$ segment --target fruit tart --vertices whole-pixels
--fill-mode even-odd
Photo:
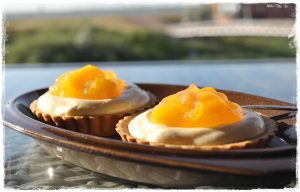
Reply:
[[[207,87],[200,89],[196,86],[192,84],[187,89],[166,97],[156,106],[138,115],[128,116],[119,121],[116,128],[123,141],[140,143],[141,144],[174,148],[205,150],[211,150],[213,149],[220,150],[250,148],[265,146],[274,134],[277,129],[275,124],[272,120],[253,111],[243,109],[240,105],[229,100],[225,94],[217,91],[213,88]]]
[[[33,113],[40,120],[53,125],[70,130],[100,136],[111,136],[116,133],[115,128],[116,123],[125,116],[141,112],[154,106],[156,100],[154,95],[140,88],[134,84],[126,82],[117,78],[116,74],[110,70],[102,70],[92,65],[87,65],[79,69],[72,71],[68,71],[57,78],[54,85],[50,86],[47,92],[42,95],[31,103],[30,108]]]

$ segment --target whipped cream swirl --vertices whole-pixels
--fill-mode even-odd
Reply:
[[[147,116],[151,110],[151,109],[137,116],[129,122],[128,128],[131,135],[136,138],[145,140],[150,142],[154,142],[167,144],[190,145],[215,145],[226,144],[244,141],[250,139],[257,137],[265,132],[264,122],[260,116],[254,112],[246,110],[244,110],[244,118],[239,122],[228,125],[221,126],[213,128],[207,128],[203,127],[195,128],[169,127],[162,124],[152,123]]]
[[[75,116],[96,115],[115,114],[132,111],[144,106],[149,102],[150,98],[147,92],[141,89],[136,85],[130,83],[126,83],[126,88],[119,97],[112,99],[93,100],[89,100],[74,98],[66,97],[54,96],[47,92],[38,98],[37,105],[38,109],[43,112],[48,114],[60,116]]]

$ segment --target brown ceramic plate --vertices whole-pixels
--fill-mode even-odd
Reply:
[[[49,153],[65,161],[96,172],[110,176],[128,180],[129,181],[150,184],[163,187],[191,187],[200,186],[223,187],[239,188],[248,187],[280,187],[291,181],[295,176],[296,149],[295,142],[284,135],[286,131],[292,129],[296,119],[289,119],[278,124],[279,128],[278,135],[274,137],[268,146],[264,148],[222,151],[199,151],[171,149],[166,150],[164,147],[155,147],[133,143],[128,143],[122,142],[118,135],[111,137],[99,137],[66,130],[46,124],[37,120],[29,110],[30,103],[44,93],[47,89],[42,89],[26,93],[14,99],[6,105],[4,124],[9,127],[15,130],[32,137]],[[283,106],[292,104],[284,102],[248,94],[223,90],[219,90],[226,94],[230,99],[242,105],[278,105]],[[137,84],[142,88],[153,93],[160,99],[185,88],[185,86],[175,85],[153,84]],[[267,116],[272,116],[284,113],[284,111],[266,110],[259,110],[259,112]]]

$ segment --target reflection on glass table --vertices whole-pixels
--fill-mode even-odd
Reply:
[[[19,189],[55,189],[71,187],[84,188],[114,188],[118,189],[127,188],[147,188],[146,186],[134,184],[130,184],[123,181],[119,181],[115,178],[111,178],[95,173],[89,171],[73,165],[67,164],[53,156],[50,156],[43,151],[39,145],[34,143],[27,145],[28,149],[23,152],[16,155],[10,160],[5,162],[5,187],[15,187]]]

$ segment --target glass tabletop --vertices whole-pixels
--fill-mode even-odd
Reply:
[[[296,104],[296,62],[293,60],[259,61],[218,61],[214,62],[202,61],[184,61],[140,62],[128,63],[124,62],[112,63],[92,63],[102,68],[114,70],[120,78],[130,82],[181,84],[186,85],[193,83],[199,86],[211,86],[220,89],[225,89],[243,92],[285,101]],[[147,188],[146,186],[128,183],[112,178],[97,174],[73,165],[66,164],[62,161],[47,154],[29,137],[7,128],[5,128],[5,187],[11,187],[23,189],[34,189],[38,188],[49,189],[67,188],[71,187],[92,188]],[[60,64],[38,65],[5,66],[4,102],[6,103],[14,97],[26,92],[36,89],[46,87],[52,84],[57,76],[68,70],[76,68],[86,63],[69,64],[65,62]]]
[[[33,142],[25,146],[28,148],[9,159],[5,163],[5,186],[20,189],[55,189],[75,187],[78,188],[114,188],[118,189],[127,188],[147,188],[146,186],[134,184],[130,184],[123,181],[117,181],[101,174],[91,172],[82,168],[66,163],[45,153],[39,145]]]

